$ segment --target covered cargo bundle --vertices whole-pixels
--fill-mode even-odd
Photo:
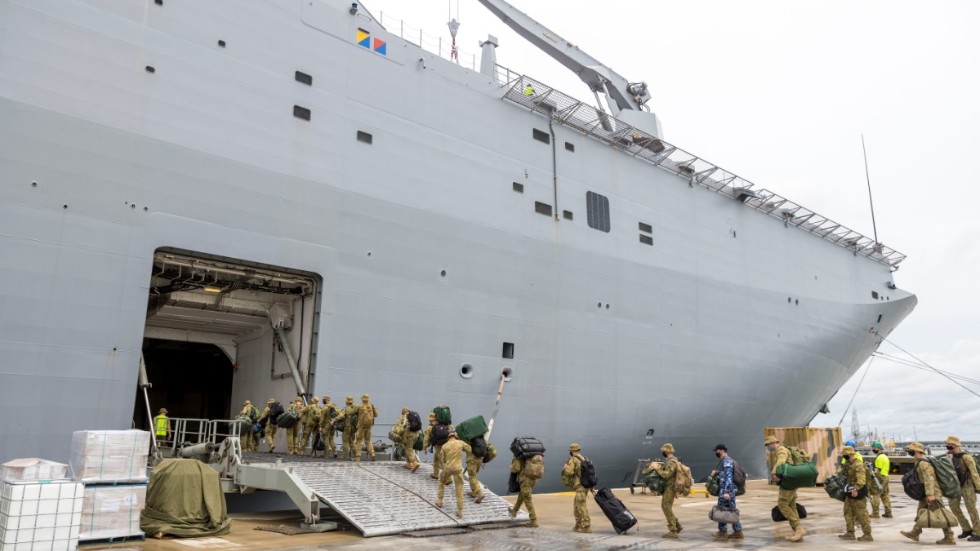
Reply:
[[[147,485],[144,483],[132,485],[85,485],[81,522],[81,532],[79,537],[80,541],[105,540],[143,536],[140,526],[140,515],[145,504]]]
[[[465,420],[459,423],[455,426],[455,430],[459,438],[469,441],[482,436],[489,430],[486,422],[482,416],[477,416]]]
[[[515,457],[526,459],[535,455],[543,455],[545,452],[545,448],[538,438],[530,437],[517,437],[512,442],[510,449]]]
[[[218,536],[229,532],[230,526],[225,499],[217,472],[205,464],[194,459],[166,459],[155,468],[147,490],[146,505],[140,520],[140,528],[151,538],[161,534],[182,537]]]
[[[816,467],[814,463],[804,463],[797,465],[782,464],[778,467],[776,473],[780,478],[779,485],[779,489],[790,490],[806,487],[812,487],[816,485],[816,480],[818,475]]]
[[[143,482],[147,480],[147,462],[150,445],[150,433],[146,431],[132,430],[105,430],[99,431],[90,430],[73,432],[69,462],[74,480],[86,483],[115,482]]]

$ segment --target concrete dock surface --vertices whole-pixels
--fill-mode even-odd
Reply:
[[[874,542],[845,541],[837,538],[844,530],[843,503],[831,499],[821,487],[799,490],[799,502],[807,508],[808,518],[802,521],[807,534],[802,543],[784,541],[791,532],[786,522],[774,523],[770,516],[777,499],[777,489],[763,481],[750,481],[745,495],[737,497],[745,538],[741,540],[714,539],[711,535],[718,527],[706,517],[716,499],[701,492],[676,500],[674,510],[683,527],[679,540],[661,538],[666,529],[659,498],[636,488],[633,495],[628,488],[613,490],[640,521],[628,534],[617,535],[595,502],[590,497],[588,505],[592,521],[593,534],[572,532],[574,522],[572,514],[573,493],[542,494],[533,496],[541,527],[531,528],[520,525],[450,530],[444,535],[414,536],[403,535],[367,538],[350,529],[318,534],[287,535],[259,529],[265,527],[299,528],[299,516],[291,512],[234,515],[231,533],[221,537],[193,539],[167,539],[109,545],[86,545],[82,549],[102,549],[152,551],[184,551],[196,549],[247,551],[277,549],[294,551],[327,549],[366,550],[423,547],[429,550],[533,550],[641,550],[734,549],[783,550],[814,548],[823,550],[910,549],[914,546],[931,545],[943,536],[940,530],[926,530],[918,544],[907,539],[898,532],[912,528],[917,504],[904,495],[896,477],[892,477],[891,490],[894,518],[871,519]],[[958,540],[958,545],[980,549],[980,544]],[[479,507],[469,502],[466,507]],[[516,496],[507,496],[512,503]]]

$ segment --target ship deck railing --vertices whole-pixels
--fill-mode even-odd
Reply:
[[[757,187],[749,181],[681,148],[619,120],[609,114],[528,76],[498,65],[496,74],[504,92],[503,98],[522,107],[612,146],[628,154],[687,179],[690,186],[699,186],[730,197],[746,206],[782,221],[786,227],[794,226],[860,255],[889,266],[894,272],[906,255],[767,189]],[[525,93],[529,85],[533,94]]]

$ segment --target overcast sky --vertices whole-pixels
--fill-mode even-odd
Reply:
[[[865,134],[879,239],[908,256],[895,276],[895,284],[918,295],[918,307],[888,339],[939,369],[980,380],[980,344],[977,291],[972,288],[980,266],[980,172],[971,162],[980,156],[980,42],[980,2],[969,0],[895,1],[745,1],[717,0],[586,2],[547,0],[514,0],[510,2],[631,81],[646,80],[653,96],[649,104],[661,119],[665,139],[751,181],[872,237],[860,134]],[[949,433],[980,441],[980,399],[940,376],[877,358],[855,400],[863,431],[869,427],[897,438],[943,439]],[[449,39],[446,23],[451,15],[462,22],[457,39],[467,66],[489,32],[499,38],[498,63],[587,101],[592,96],[576,76],[525,42],[474,0],[372,0],[363,4],[393,32],[402,27],[393,20],[403,20],[414,37],[422,27],[430,40]],[[864,368],[830,402],[831,414],[818,416],[814,426],[836,426],[853,395]],[[885,343],[880,351],[900,357],[905,354]],[[850,413],[841,426],[850,432]],[[980,385],[966,385],[980,394]]]

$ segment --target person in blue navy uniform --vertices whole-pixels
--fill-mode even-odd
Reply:
[[[736,509],[736,494],[737,490],[734,480],[735,461],[728,454],[727,447],[723,444],[718,444],[714,449],[714,453],[720,460],[716,469],[712,471],[711,476],[718,476],[719,488],[717,506],[732,509]],[[740,523],[733,524],[733,533],[727,533],[727,524],[719,523],[718,529],[712,536],[719,538],[743,539],[742,527]]]

